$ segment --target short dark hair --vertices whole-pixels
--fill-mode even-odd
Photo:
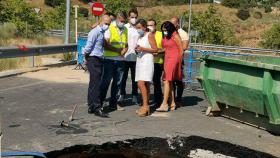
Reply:
[[[135,25],[141,24],[143,27],[147,28],[147,24],[146,20],[142,19],[138,19]]]
[[[133,8],[129,10],[128,15],[129,17],[131,13],[133,13],[137,15],[138,17],[138,12],[136,8]]]
[[[157,24],[156,20],[155,20],[151,18],[152,19],[147,20],[149,21],[153,21],[156,26]]]
[[[124,18],[126,21],[127,17],[127,13],[125,12],[120,12],[116,14],[118,15],[116,16]]]
[[[169,21],[165,21],[161,26],[161,30],[164,37],[163,28],[165,28],[167,30],[168,34],[166,37],[168,40],[171,39],[173,33],[176,32],[177,32],[177,30],[175,26]]]
[[[116,15],[115,14],[111,12],[107,12],[107,13],[104,14],[106,15],[116,17]]]

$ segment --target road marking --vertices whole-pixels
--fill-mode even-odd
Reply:
[[[37,82],[29,84],[18,86],[4,89],[0,89],[0,93],[3,92],[7,91],[12,90],[23,88],[30,87],[42,84],[43,83],[48,82],[46,81],[41,81]]]

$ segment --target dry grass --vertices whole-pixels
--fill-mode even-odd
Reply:
[[[46,37],[42,40],[44,41],[41,41],[37,39],[25,39],[23,38],[11,39],[6,42],[10,45],[5,45],[8,46],[27,45],[35,45],[54,44],[63,44],[63,40],[59,38],[51,37]],[[0,59],[0,71],[8,70],[12,69],[25,68],[30,66],[30,58],[28,57],[23,57],[21,58],[16,58],[4,59]],[[42,65],[42,58],[56,58],[63,59],[63,54],[59,54],[55,55],[35,56],[35,66],[39,66]]]
[[[31,4],[31,5],[35,7],[40,8],[42,12],[44,12],[50,9],[52,9],[52,7],[50,7],[44,4],[44,0],[27,0],[25,1]],[[71,4],[72,6],[75,5],[84,6],[82,7],[90,8],[90,6],[81,2],[78,0],[71,0]]]
[[[279,23],[279,12],[269,13],[264,13],[264,10],[254,8],[249,11],[252,13],[256,11],[260,11],[263,15],[263,19],[256,19],[251,17],[245,21],[240,20],[236,15],[237,9],[228,8],[221,5],[214,5],[218,10],[218,14],[230,25],[235,32],[236,37],[241,41],[241,46],[252,47],[257,47],[259,42],[261,39],[261,35],[272,26],[272,24],[278,21]],[[159,6],[147,8],[148,7],[140,7],[138,8],[140,12],[140,16],[145,18],[150,17],[157,15],[162,17],[162,22],[169,19],[174,16],[181,16],[184,12],[188,11],[189,7],[188,5],[182,5],[178,6]],[[210,4],[194,4],[193,7],[193,11],[197,13],[206,11]]]

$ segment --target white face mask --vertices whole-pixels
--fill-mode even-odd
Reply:
[[[134,25],[136,24],[137,19],[135,18],[131,18],[130,21],[131,24]]]
[[[151,26],[146,27],[149,29],[149,32],[155,32],[155,28]]]
[[[163,32],[164,36],[167,36],[169,34],[167,33],[169,32],[165,31]]]
[[[108,30],[109,26],[105,24],[104,23],[101,27],[102,30],[104,31]]]

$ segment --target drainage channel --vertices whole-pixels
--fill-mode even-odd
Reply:
[[[47,158],[276,158],[275,156],[265,153],[257,151],[244,147],[226,142],[211,139],[195,136],[191,136],[189,137],[177,137],[165,139],[161,138],[152,137],[139,139],[135,139],[123,141],[105,143],[101,145],[78,145],[66,148],[61,150],[53,151],[46,153]]]

